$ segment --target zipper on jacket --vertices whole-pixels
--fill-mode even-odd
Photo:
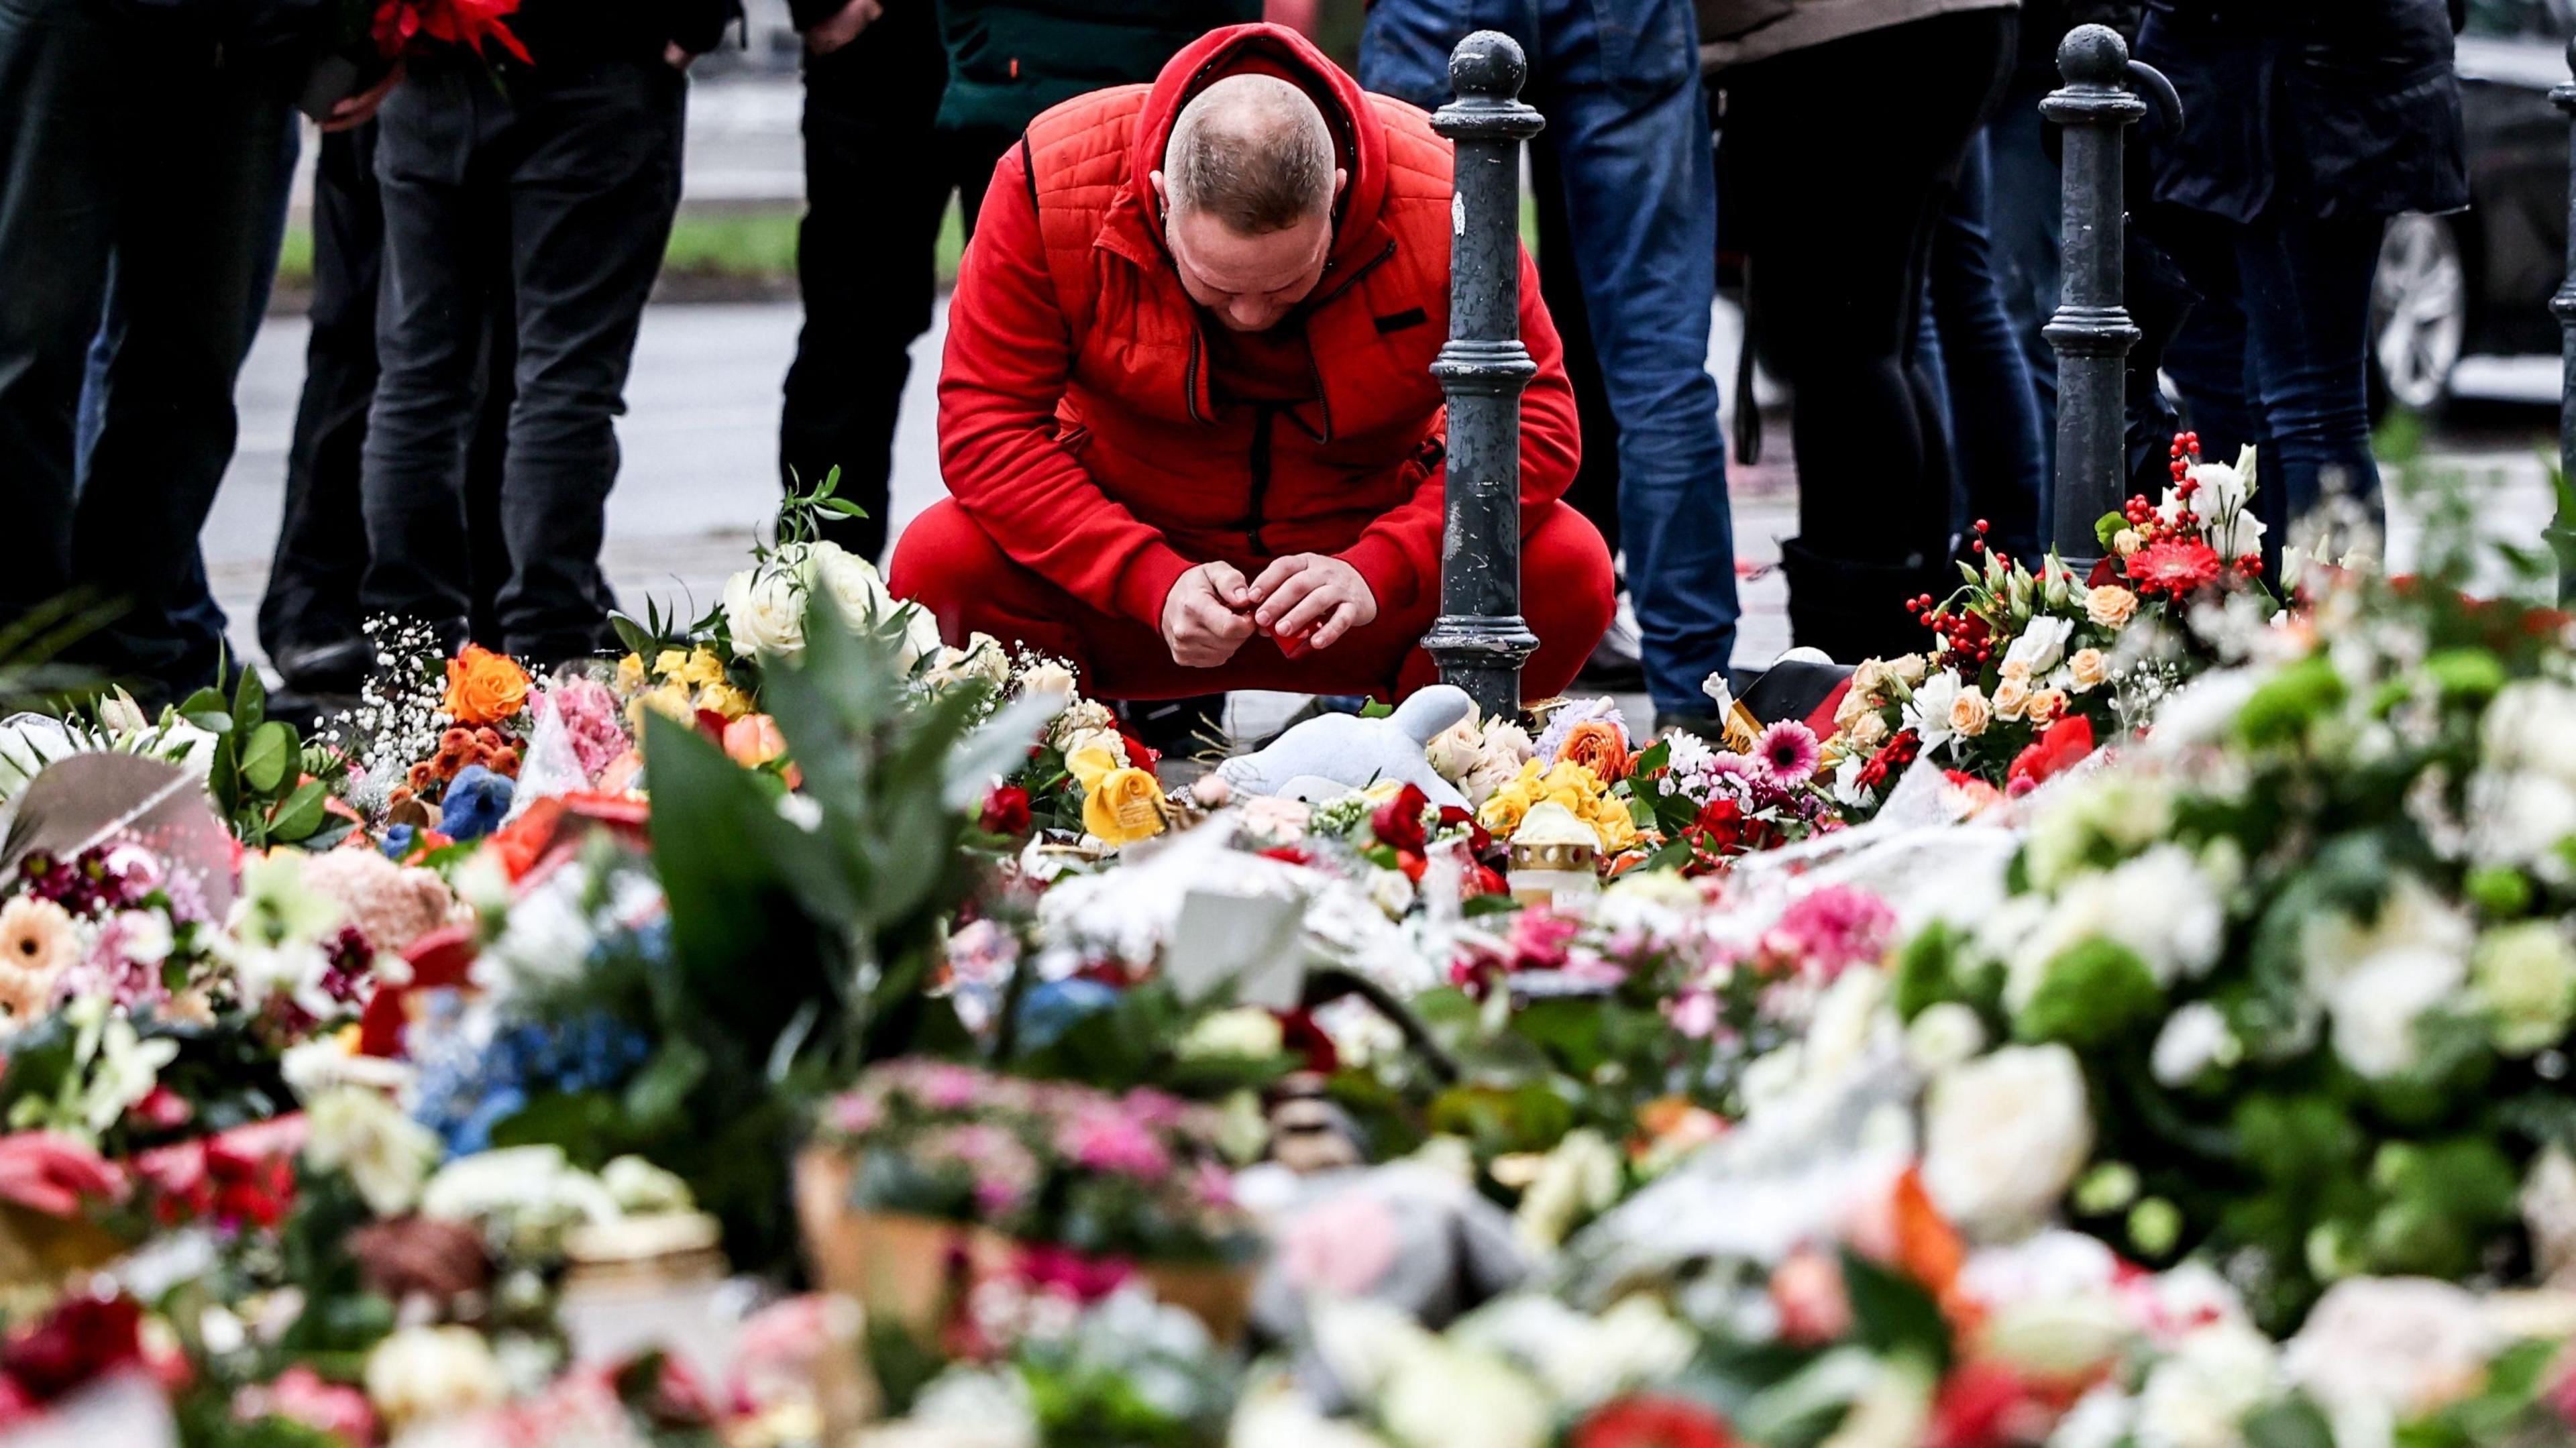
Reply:
[[[1277,408],[1273,403],[1258,403],[1256,409],[1249,461],[1250,483],[1249,507],[1246,525],[1250,551],[1257,556],[1269,556],[1262,534],[1265,524],[1264,508],[1272,473],[1272,441]]]

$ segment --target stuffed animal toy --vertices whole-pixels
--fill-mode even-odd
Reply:
[[[1426,687],[1405,700],[1392,715],[1376,719],[1334,713],[1293,725],[1264,749],[1224,762],[1217,771],[1239,794],[1292,794],[1312,799],[1318,779],[1356,790],[1384,780],[1418,785],[1432,806],[1464,807],[1466,799],[1431,767],[1424,750],[1430,740],[1468,716],[1473,706],[1462,689],[1446,684]]]

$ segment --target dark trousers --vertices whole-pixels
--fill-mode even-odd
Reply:
[[[1670,0],[1377,0],[1366,18],[1360,73],[1364,87],[1432,107],[1451,98],[1448,55],[1471,30],[1490,27],[1514,35],[1532,59],[1529,98],[1548,119],[1571,241],[1610,410],[1617,420],[1619,531],[1650,695],[1660,711],[1693,712],[1707,707],[1701,683],[1730,665],[1738,613],[1734,550],[1715,382],[1706,369],[1715,288],[1717,188],[1691,6]],[[1546,584],[1533,576],[1525,597]]]
[[[835,467],[841,475],[836,493],[867,509],[866,518],[828,518],[823,534],[863,557],[880,560],[888,540],[892,451],[900,404],[911,369],[910,348],[933,320],[937,236],[952,192],[959,193],[968,234],[995,163],[1016,134],[937,131],[938,88],[889,80],[892,74],[943,74],[947,63],[930,6],[893,6],[844,50],[808,60],[803,128],[808,210],[799,231],[798,270],[806,318],[785,385],[779,450],[783,485],[808,490]]]
[[[2276,564],[2289,529],[2333,491],[2358,499],[2377,517],[2381,506],[2380,480],[2371,446],[2366,389],[2366,352],[2370,290],[2386,222],[2376,215],[2314,220],[2277,205],[2252,224],[2166,207],[2155,215],[2152,229],[2200,297],[2163,357],[2209,460],[2232,462],[2243,444],[2261,449],[2256,514],[2264,521],[2266,561]]]
[[[0,0],[0,494],[17,530],[11,568],[0,571],[0,628],[71,590],[129,601],[125,613],[79,649],[95,665],[134,684],[148,704],[212,679],[215,660],[204,631],[178,617],[206,597],[196,541],[236,441],[233,383],[253,326],[281,135],[301,74],[253,55],[171,45],[150,26],[90,0]],[[98,431],[83,481],[74,431],[92,340],[103,340],[109,359],[98,389]],[[104,338],[99,337],[112,277],[117,305]]]
[[[1800,487],[1800,543],[1824,561],[1907,566],[1939,559],[1949,547],[1952,473],[1940,441],[1933,386],[1914,347],[1933,230],[1967,146],[1998,94],[2014,40],[2013,11],[1977,10],[1885,27],[1727,71],[1727,199],[1742,218],[1754,345],[1795,394],[1793,427]],[[1916,76],[1901,127],[1837,101],[1837,92],[1852,75],[1901,73]],[[1870,602],[1900,620],[1901,591]]]
[[[1986,134],[1971,141],[1956,184],[1935,220],[1929,260],[1923,343],[1927,374],[1936,391],[1967,520],[1989,523],[1988,545],[2035,566],[2048,535],[2046,458],[2039,402],[2014,322],[2004,302],[1990,215],[1991,177]]]
[[[281,526],[257,623],[262,646],[273,659],[361,637],[361,586],[369,555],[361,498],[361,454],[378,377],[376,316],[384,246],[383,207],[375,177],[376,127],[371,125],[321,137],[316,162],[312,215],[313,279],[306,371],[290,444]],[[499,637],[493,600],[508,572],[508,555],[498,529],[500,467],[506,442],[514,340],[505,308],[490,327],[478,423],[468,449],[467,492],[473,632],[480,637]]]
[[[455,641],[468,630],[472,548],[465,479],[495,298],[508,299],[515,336],[514,385],[501,472],[499,519],[511,566],[497,599],[501,648],[542,660],[589,654],[604,643],[608,592],[598,562],[619,455],[614,431],[640,320],[677,211],[687,76],[655,57],[545,66],[513,75],[504,94],[473,64],[414,73],[380,113],[377,164],[386,227],[378,322],[381,374],[363,450],[364,507],[371,556],[362,592],[367,610],[426,619]]]

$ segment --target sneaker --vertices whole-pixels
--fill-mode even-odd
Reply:
[[[1623,594],[1609,630],[1593,650],[1571,687],[1577,694],[1632,693],[1641,691],[1646,687],[1641,654],[1641,637],[1628,601]]]

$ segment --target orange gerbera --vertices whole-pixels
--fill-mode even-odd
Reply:
[[[524,708],[530,683],[529,675],[511,658],[469,642],[460,655],[448,662],[443,709],[459,723],[471,726],[493,725],[515,716]]]

